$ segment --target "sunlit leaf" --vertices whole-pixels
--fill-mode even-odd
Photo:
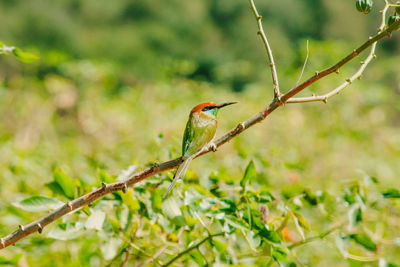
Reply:
[[[138,200],[134,197],[134,192],[132,189],[128,189],[126,193],[122,195],[122,200],[127,207],[128,207],[129,211],[134,213],[140,209],[140,205]]]
[[[72,178],[71,178],[59,168],[55,168],[53,176],[54,176],[54,180],[60,187],[63,191],[65,196],[71,199],[75,198],[74,197],[74,182]]]
[[[8,265],[17,266],[18,263],[23,254],[15,254],[15,255],[8,259],[7,258],[7,257],[0,255],[0,264],[4,265]]]
[[[348,250],[349,242],[349,238],[346,236],[339,234],[335,236],[335,242],[336,246],[342,255],[346,258],[347,258],[348,254],[349,254],[347,248]]]
[[[33,54],[22,51],[20,48],[16,48],[13,50],[13,54],[17,57],[17,59],[25,63],[32,63],[40,59],[39,58],[39,57]]]
[[[228,248],[228,244],[215,239],[214,240],[213,238],[212,243],[216,249],[219,253],[224,253],[227,249]]]
[[[79,223],[68,223],[66,224],[60,224],[52,228],[48,234],[47,235],[48,238],[51,238],[61,240],[67,240],[74,239],[83,234],[84,233],[83,228],[83,224]]]
[[[251,248],[254,250],[260,246],[261,242],[261,238],[253,232],[249,231],[248,233],[247,231],[247,238],[246,238]]]
[[[386,192],[382,193],[383,197],[388,198],[400,198],[400,191],[396,189],[392,188],[390,190],[389,188]]]
[[[199,250],[194,249],[196,250],[192,250],[189,255],[190,255],[190,256],[198,265],[199,266],[205,266],[206,263],[204,257],[199,251]]]
[[[105,171],[104,170],[99,168],[97,171],[97,174],[100,179],[100,181],[104,182],[109,183],[115,182],[115,178],[114,178]]]
[[[351,234],[350,237],[353,240],[357,243],[364,247],[366,249],[372,251],[376,251],[377,247],[375,243],[372,241],[370,237],[364,234]]]
[[[361,220],[362,222],[362,212],[361,208],[359,204],[354,204],[349,208],[348,213],[349,226],[348,226],[350,230],[356,226]]]
[[[287,256],[287,251],[283,248],[277,247],[273,247],[272,256],[274,260],[278,261],[282,261],[286,260]]]
[[[14,206],[27,211],[34,212],[53,210],[58,208],[65,204],[65,203],[62,202],[56,199],[44,196],[34,196],[23,200],[19,202],[14,202],[13,204]]]
[[[265,228],[259,232],[259,235],[269,241],[273,243],[279,243],[281,242],[281,238],[277,232],[275,231],[269,230]]]
[[[180,209],[180,206],[177,201],[174,197],[169,197],[162,202],[162,210],[164,214],[172,223],[178,226],[183,226],[187,223]]]
[[[162,205],[163,197],[162,197],[165,191],[165,188],[158,188],[154,190],[151,195],[151,204],[153,211],[160,212],[162,211]]]
[[[274,197],[268,190],[261,190],[258,194],[259,198],[259,202],[262,203],[268,203],[276,199]]]
[[[255,167],[254,162],[251,160],[247,166],[243,177],[240,182],[240,184],[244,191],[245,190],[246,190],[251,181],[252,178],[253,180],[256,176],[257,175]]]
[[[299,224],[304,230],[309,231],[310,229],[309,223],[307,221],[303,216],[299,213],[294,212],[295,218],[297,219]]]
[[[105,260],[109,260],[115,257],[122,243],[122,240],[119,238],[111,237],[107,239],[106,239],[102,246],[101,247],[101,251],[103,256]]]
[[[105,219],[106,214],[103,211],[99,210],[94,210],[87,220],[85,224],[85,227],[88,229],[92,229],[101,230],[102,228],[103,223]]]

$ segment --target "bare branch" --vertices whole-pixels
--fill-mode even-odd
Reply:
[[[132,175],[126,181],[107,184],[103,183],[101,187],[87,194],[69,202],[39,219],[27,225],[20,227],[15,231],[8,235],[0,239],[0,249],[14,244],[19,240],[37,231],[41,233],[44,227],[54,221],[66,214],[83,206],[88,205],[105,195],[121,190],[126,192],[126,188],[131,186],[147,178],[164,171],[177,168],[184,160],[180,157],[173,160],[158,164]],[[213,145],[217,147],[221,146],[252,126],[264,120],[272,112],[295,95],[318,80],[337,70],[369,47],[374,45],[377,41],[387,36],[391,36],[391,34],[400,24],[400,20],[396,20],[390,27],[371,38],[350,54],[331,67],[321,72],[316,74],[298,86],[294,87],[290,91],[279,98],[275,98],[269,105],[259,112],[251,117],[247,120],[240,123],[234,128],[215,141]],[[207,153],[213,151],[213,147],[209,146],[198,154],[197,157]],[[253,0],[249,2],[254,6]]]
[[[343,59],[336,64],[329,68],[321,72],[316,72],[316,74],[298,86],[294,87],[286,94],[282,96],[282,101],[285,103],[300,103],[317,101],[321,101],[326,102],[328,98],[338,93],[354,81],[355,79],[360,78],[363,72],[372,59],[376,58],[375,51],[376,45],[378,41],[386,36],[390,38],[393,31],[400,25],[400,21],[397,21],[394,23],[384,31],[386,13],[389,7],[386,1],[385,7],[382,11],[382,19],[381,24],[378,30],[379,32],[374,37],[370,37],[368,41],[367,41]],[[342,84],[330,92],[324,95],[320,96],[316,96],[297,98],[291,98],[296,94],[311,84],[324,77],[334,72],[338,72],[340,67],[341,67],[357,56],[367,48],[367,47],[371,46],[371,51],[369,55],[365,61],[361,62],[361,66],[357,72],[353,76],[349,78]]]
[[[257,21],[258,29],[259,29],[257,33],[263,41],[267,54],[270,63],[269,65],[271,69],[272,78],[274,93],[275,98],[280,99],[281,94],[280,92],[279,85],[276,68],[273,56],[271,47],[270,46],[267,38],[264,32],[262,24],[262,16],[260,16],[254,3],[254,0],[249,0],[251,8],[255,17]]]

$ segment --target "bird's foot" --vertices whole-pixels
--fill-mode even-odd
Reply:
[[[214,152],[218,151],[217,150],[217,145],[213,142],[212,142],[209,144],[209,148]]]

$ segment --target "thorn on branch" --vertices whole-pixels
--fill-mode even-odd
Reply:
[[[362,65],[366,63],[364,61],[360,61],[361,66]]]
[[[41,234],[43,230],[43,228],[40,223],[37,223],[38,231],[39,234]]]
[[[122,189],[122,192],[125,193],[126,193],[128,188],[127,183],[125,183]]]
[[[73,208],[72,205],[72,204],[69,200],[69,202],[67,202],[67,207],[68,207],[71,212]]]
[[[105,182],[102,182],[102,189],[106,189],[107,185]]]
[[[369,41],[370,40],[374,38],[371,36],[368,37]]]
[[[317,71],[315,71],[315,76],[318,76],[320,73]]]
[[[353,56],[357,56],[359,54],[355,48],[353,51]]]
[[[256,18],[259,20],[263,19],[262,18],[262,16],[260,15]]]
[[[361,74],[356,78],[359,80],[361,80],[362,76]]]
[[[339,69],[336,69],[335,72],[337,74],[341,73],[340,72]]]
[[[322,101],[326,104],[328,99],[326,96]]]
[[[352,82],[353,81],[349,78],[345,80],[347,81],[345,82],[348,82],[350,85]]]
[[[373,54],[373,59],[376,59],[377,58],[376,54]]]
[[[18,226],[21,231],[23,232],[24,230],[24,226],[22,225],[20,225]]]

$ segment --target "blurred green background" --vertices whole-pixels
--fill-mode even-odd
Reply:
[[[24,64],[9,56],[0,56],[0,232],[2,236],[14,230],[19,223],[27,223],[39,217],[37,213],[18,213],[11,204],[32,195],[52,195],[45,184],[52,181],[53,168],[59,167],[73,177],[93,185],[97,183],[97,171],[100,167],[115,176],[132,163],[142,166],[155,161],[163,161],[179,156],[182,136],[189,111],[196,104],[207,101],[240,101],[235,105],[220,112],[218,136],[259,111],[272,100],[272,86],[264,48],[257,34],[256,22],[246,0],[139,1],[75,0],[0,0],[0,40],[8,45],[16,45],[41,57],[40,62]],[[192,162],[191,168],[204,182],[211,172],[218,173],[221,179],[238,182],[249,160],[253,159],[262,178],[258,182],[278,188],[291,183],[299,183],[317,190],[335,191],[342,181],[360,177],[360,170],[380,179],[382,187],[400,187],[400,103],[400,36],[399,32],[378,44],[377,57],[366,70],[362,78],[326,103],[287,105],[276,111],[261,124],[253,127],[218,150]],[[376,1],[372,14],[366,16],[356,11],[353,1],[295,0],[263,0],[256,3],[273,50],[282,91],[287,91],[296,83],[306,54],[306,39],[310,42],[309,59],[303,80],[315,72],[330,66],[374,34],[380,23],[378,12],[383,3]],[[30,236],[21,242],[29,249],[23,261],[32,266],[49,264],[46,253],[65,255],[69,253],[64,240],[32,248]],[[325,79],[305,90],[304,95],[326,92],[340,84],[356,70],[361,59],[356,59],[341,70],[340,74]],[[323,246],[311,246],[309,251],[320,251],[325,257],[315,256],[311,263],[326,264],[342,258],[338,252]]]

